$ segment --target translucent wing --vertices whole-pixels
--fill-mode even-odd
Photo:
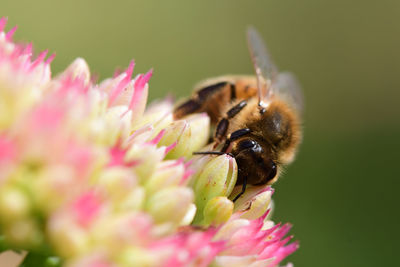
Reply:
[[[273,95],[287,102],[301,114],[304,108],[303,95],[301,88],[297,80],[293,74],[287,72],[279,73],[269,54],[263,41],[258,32],[253,27],[249,27],[247,31],[247,38],[249,50],[256,73],[258,84],[259,105],[261,106],[270,100]]]
[[[288,72],[283,72],[278,75],[276,82],[273,86],[273,93],[279,98],[287,102],[301,114],[304,109],[304,99],[302,90],[300,85],[296,77],[292,73]]]
[[[258,87],[259,105],[262,105],[263,101],[268,101],[272,94],[272,90],[271,86],[275,81],[277,77],[278,72],[276,67],[273,63],[264,43],[258,32],[253,27],[249,27],[247,31],[247,38],[248,46],[257,77]]]

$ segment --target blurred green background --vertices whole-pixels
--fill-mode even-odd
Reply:
[[[399,247],[399,207],[398,193],[400,182],[398,167],[400,143],[400,89],[400,0],[380,0],[327,1],[323,0],[239,1],[228,0],[178,1],[55,1],[1,0],[0,15],[9,17],[9,28],[16,23],[19,27],[15,38],[20,41],[32,41],[37,50],[48,49],[58,54],[53,65],[53,74],[61,71],[77,56],[84,57],[94,73],[99,74],[101,79],[111,76],[117,67],[125,68],[133,57],[137,63],[136,74],[154,67],[154,75],[150,83],[150,99],[160,98],[171,92],[179,97],[189,94],[194,83],[205,78],[229,73],[236,74],[253,73],[245,42],[245,28],[253,24],[263,35],[276,62],[280,69],[294,71],[303,85],[306,102],[306,111],[304,120],[305,138],[296,162],[289,167],[285,176],[275,185],[275,220],[294,223],[292,232],[301,243],[301,249],[289,258],[297,266],[387,266],[398,262],[396,253]]]

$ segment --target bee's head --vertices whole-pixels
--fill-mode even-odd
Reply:
[[[247,178],[247,183],[255,185],[260,184],[271,184],[276,180],[278,171],[278,167],[272,159],[272,155],[270,151],[266,151],[255,139],[247,138],[245,139],[241,139],[233,149],[232,153],[235,157],[239,169],[238,174],[238,180],[237,184],[243,183],[244,178]]]

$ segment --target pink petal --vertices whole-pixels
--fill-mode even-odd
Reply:
[[[54,52],[53,54],[49,56],[45,62],[45,64],[50,64],[54,59],[56,55]]]
[[[146,125],[142,127],[132,133],[127,140],[127,141],[129,144],[136,138],[141,135],[145,133],[151,132],[153,129],[154,128],[150,125]]]
[[[181,164],[183,164],[184,160],[184,158],[182,157],[176,160],[172,161],[172,163],[167,165],[162,166],[161,169],[165,169],[175,167]]]
[[[174,236],[169,237],[159,241],[155,244],[153,244],[152,249],[159,250],[167,249],[172,251],[171,255],[163,265],[164,267],[187,266],[208,266],[215,257],[224,247],[224,242],[220,241],[216,242],[212,241],[212,237],[216,234],[214,229],[210,229],[204,232],[190,230],[187,232],[182,231]]]
[[[15,145],[8,138],[4,136],[0,136],[0,163],[11,161],[16,157],[17,153],[17,151]]]
[[[279,239],[283,238],[290,230],[292,227],[291,225],[287,223],[288,224],[283,225],[281,228],[274,232],[274,236]]]
[[[134,160],[126,161],[125,158],[126,153],[128,149],[128,148],[123,149],[125,148],[120,147],[120,144],[117,144],[109,150],[110,160],[108,164],[108,167],[117,166],[123,166],[132,167],[138,164],[139,164],[139,161],[138,160]]]
[[[45,50],[41,52],[35,60],[36,61],[33,61],[30,67],[30,70],[32,70],[37,67],[40,63],[42,63],[48,52],[48,50]]]
[[[118,77],[122,72],[123,71],[119,68],[118,68],[114,71],[113,78],[114,78]]]
[[[180,183],[182,185],[187,181],[189,177],[191,177],[195,172],[196,174],[196,171],[189,169],[187,169],[184,173],[184,174]]]
[[[0,20],[0,32],[3,31],[7,23],[7,19],[8,21],[7,17],[2,17]]]
[[[160,131],[155,138],[148,142],[148,143],[153,145],[157,145],[162,138],[165,134],[166,130],[164,129]]]
[[[67,143],[66,151],[64,151],[64,156],[68,164],[75,168],[76,172],[77,170],[78,177],[86,177],[87,173],[90,169],[91,164],[94,156],[90,147],[82,146],[71,141]]]
[[[32,43],[30,43],[26,45],[23,51],[24,56],[25,55],[28,55],[29,56],[29,60],[32,55],[32,51],[33,51],[32,47]]]
[[[65,110],[63,110],[59,107],[46,103],[44,103],[40,106],[34,111],[32,113],[30,124],[31,129],[35,129],[40,132],[45,131],[45,129],[53,129],[58,128],[65,114]]]
[[[176,141],[170,145],[166,147],[165,152],[165,156],[167,154],[173,149],[177,146],[177,141]]]
[[[96,195],[94,191],[90,191],[83,194],[74,202],[72,207],[75,215],[78,222],[79,223],[84,226],[88,226],[93,220],[97,215],[99,211],[101,206],[101,202],[99,197]]]
[[[18,27],[16,26],[14,26],[8,33],[7,31],[6,37],[5,35],[6,40],[11,41],[14,34]]]
[[[123,90],[128,84],[130,82],[131,78],[134,68],[135,64],[134,60],[132,60],[129,65],[127,70],[125,71],[125,75],[126,75],[118,84],[115,88],[114,87],[110,93],[109,100],[109,106],[111,106],[119,95],[120,95]]]
[[[134,88],[134,92],[129,105],[129,109],[131,110],[137,105],[141,102],[143,96],[143,92],[145,88],[145,84],[148,82],[152,75],[153,71],[152,69],[144,75],[140,74],[135,80]]]
[[[287,246],[283,246],[278,249],[275,253],[274,256],[275,258],[272,263],[268,266],[273,267],[271,266],[276,266],[285,258],[294,252],[299,248],[299,244],[297,241],[292,243]]]

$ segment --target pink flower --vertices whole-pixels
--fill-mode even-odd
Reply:
[[[255,187],[251,187],[247,193],[235,204],[235,211],[228,221],[220,226],[213,240],[224,240],[226,244],[225,248],[215,259],[217,266],[243,266],[244,264],[252,266],[267,266],[269,267],[278,266],[280,262],[298,248],[298,242],[287,243],[292,239],[292,236],[285,237],[291,228],[289,224],[282,225],[280,224],[275,225],[268,218],[271,211],[271,197],[274,191],[269,187],[265,188]]]
[[[251,266],[277,266],[286,257],[298,249],[298,242],[287,244],[293,236],[285,237],[292,226],[286,224],[282,226],[278,224],[269,228],[265,227],[264,220],[268,212],[263,216],[256,220],[236,219],[232,219],[223,225],[215,238],[218,240],[227,240],[226,247],[217,257],[216,262],[221,266],[239,266],[245,262]]]

